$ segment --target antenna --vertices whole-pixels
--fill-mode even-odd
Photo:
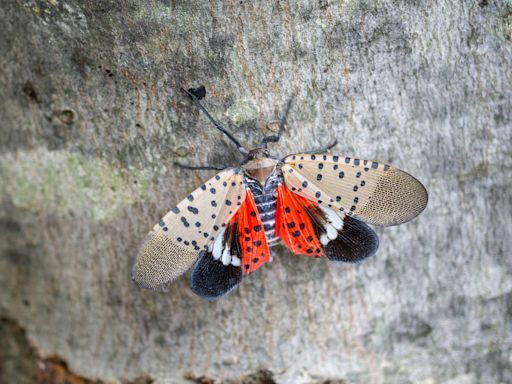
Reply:
[[[195,89],[191,88],[187,90],[181,86],[181,90],[185,92],[191,98],[194,103],[208,118],[215,126],[219,130],[227,136],[236,146],[239,152],[246,156],[250,152],[243,147],[237,139],[218,122],[217,122],[209,112],[202,104],[199,97],[195,94],[204,97],[205,93],[204,86]]]
[[[283,131],[287,121],[287,117],[291,108],[294,97],[294,95],[292,95],[289,100],[286,107],[285,111],[280,121],[279,128],[277,135],[268,136],[264,137],[261,144],[263,148],[267,148],[267,143],[270,142],[278,142]]]

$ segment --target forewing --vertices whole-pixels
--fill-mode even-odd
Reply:
[[[231,168],[221,172],[194,191],[163,217],[148,235],[143,246],[138,255],[132,273],[132,277],[139,286],[150,289],[159,290],[165,289],[166,285],[176,279],[191,267],[198,257],[200,251],[208,249],[218,233],[232,218],[245,200],[246,193],[242,176],[238,169]]]
[[[340,210],[365,222],[376,225],[396,225],[409,221],[421,213],[427,205],[428,196],[425,187],[416,179],[410,175],[398,169],[385,164],[373,161],[356,159],[326,154],[297,154],[286,157],[282,169],[286,185],[295,193],[324,206]]]

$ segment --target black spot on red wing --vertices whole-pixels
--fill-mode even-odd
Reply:
[[[313,240],[313,235],[312,237],[311,235],[307,237],[307,241],[309,242],[312,242]]]
[[[286,213],[290,213],[291,212],[290,207],[285,207],[285,211]]]
[[[255,232],[257,232],[261,231],[261,225],[257,224],[259,225],[254,226],[254,228],[253,228]]]
[[[251,241],[251,238],[250,237],[246,237],[243,239],[247,242]]]
[[[311,248],[309,248],[305,251],[309,254],[313,253],[313,249]]]
[[[291,229],[295,227],[295,222],[291,222],[287,224],[287,227]]]
[[[301,233],[300,231],[296,231],[292,233],[292,236],[295,237],[299,237]]]
[[[245,264],[244,267],[247,271],[250,267],[250,265],[249,264]]]
[[[339,174],[339,178],[344,178],[344,174],[345,175],[343,171],[342,170]]]
[[[197,208],[190,206],[187,207],[187,208],[189,212],[193,213],[194,214],[198,214],[198,212],[199,212]]]
[[[256,247],[258,247],[262,245],[262,241],[261,240],[257,240],[253,242],[253,245]]]
[[[251,253],[252,251],[252,247],[248,246],[247,248],[246,246],[246,251],[247,253]]]
[[[245,227],[244,230],[245,234],[250,234],[250,229],[247,227]]]
[[[178,214],[180,211],[178,207],[174,207],[172,210],[173,213]]]
[[[251,211],[250,216],[252,217],[256,217],[256,212],[255,211]]]
[[[305,227],[305,223],[300,223],[299,226],[299,227],[302,231]]]
[[[259,262],[259,259],[257,258],[253,258],[252,262],[255,264]]]

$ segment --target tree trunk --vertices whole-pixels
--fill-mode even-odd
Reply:
[[[4,0],[0,6],[0,110],[1,114],[0,157],[0,345],[0,382],[58,382],[59,374],[88,382],[223,383],[512,383],[512,220],[512,2],[503,0],[429,1],[370,0],[270,1],[154,1]],[[165,294],[141,290],[132,283],[129,272],[144,236],[161,216],[213,173],[177,169],[174,160],[196,165],[237,165],[242,157],[179,91],[179,87],[207,86],[206,106],[248,147],[256,146],[294,94],[295,98],[283,139],[270,150],[278,157],[339,141],[334,153],[388,162],[414,175],[426,185],[431,199],[425,211],[415,221],[396,227],[377,229],[381,242],[377,256],[359,265],[334,265],[324,260],[295,256],[280,247],[274,260],[252,275],[235,292],[219,302],[206,302],[189,291],[187,275],[175,282]]]

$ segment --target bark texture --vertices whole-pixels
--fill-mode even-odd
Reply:
[[[16,382],[16,357],[59,358],[77,377],[116,382],[144,377],[145,382],[170,383],[219,381],[274,383],[379,383],[464,384],[512,382],[512,120],[512,4],[509,0],[421,1],[373,0],[265,1],[143,1],[3,0],[0,5],[0,198],[0,312],[7,327],[0,341],[9,358],[0,363],[0,382]],[[184,276],[165,294],[141,291],[130,281],[130,269],[141,241],[157,219],[211,174],[207,172],[186,172],[173,167],[173,161],[218,165],[235,164],[241,160],[236,151],[179,92],[179,85],[196,86],[204,83],[207,89],[206,104],[249,146],[257,143],[293,93],[296,97],[284,139],[271,150],[279,155],[307,150],[340,139],[335,153],[388,162],[418,177],[431,193],[427,210],[410,224],[377,230],[382,241],[378,255],[360,265],[334,265],[322,260],[292,256],[284,249],[225,300],[207,303],[193,295]],[[15,337],[9,337],[9,329],[24,329]],[[31,348],[18,340],[26,336]]]

